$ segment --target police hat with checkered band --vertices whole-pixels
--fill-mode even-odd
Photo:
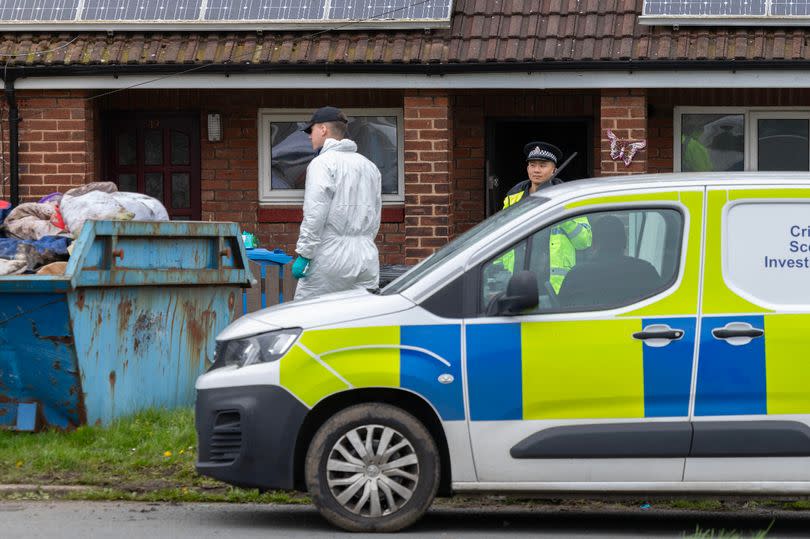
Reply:
[[[562,158],[562,151],[557,147],[549,143],[538,141],[525,144],[524,151],[526,157],[526,161],[542,160],[549,161],[557,165]]]

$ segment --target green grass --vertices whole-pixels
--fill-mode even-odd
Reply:
[[[107,427],[85,426],[69,432],[49,431],[34,434],[0,430],[0,476],[5,484],[84,485],[92,487],[85,491],[60,494],[61,499],[87,499],[161,501],[201,501],[298,503],[307,499],[299,496],[277,493],[260,494],[255,490],[236,489],[214,480],[197,475],[194,466],[196,455],[196,438],[192,409],[170,410],[150,410],[116,421]],[[36,498],[51,495],[37,491],[24,494],[4,494],[5,499],[26,496]]]
[[[697,527],[695,533],[685,537],[689,539],[740,539],[749,537],[752,539],[765,539],[773,526],[774,522],[772,520],[767,529],[754,532],[750,535],[744,535],[734,530],[729,531],[725,530],[703,530],[699,527]]]

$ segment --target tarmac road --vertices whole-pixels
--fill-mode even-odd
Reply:
[[[33,538],[80,537],[86,539],[117,537],[174,538],[204,539],[211,538],[312,538],[341,537],[349,535],[330,527],[311,506],[279,506],[244,504],[189,504],[114,502],[0,501],[0,536],[14,539]],[[625,537],[681,537],[693,535],[698,525],[701,530],[737,530],[747,537],[775,523],[768,537],[810,537],[810,512],[770,512],[762,510],[717,513],[648,509],[613,509],[583,510],[562,505],[529,509],[517,507],[454,508],[441,506],[433,509],[414,527],[395,536],[399,538],[469,537],[508,538],[519,537],[602,538]]]

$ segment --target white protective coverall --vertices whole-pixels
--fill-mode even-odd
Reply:
[[[295,251],[300,255],[311,260],[306,276],[298,281],[295,296],[296,300],[329,293],[359,288],[374,289],[379,285],[379,253],[374,241],[380,225],[382,200],[380,171],[370,160],[358,153],[356,143],[348,139],[338,140],[327,138],[319,154],[310,163],[307,170],[302,224]]]

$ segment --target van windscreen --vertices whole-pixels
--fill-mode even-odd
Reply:
[[[514,205],[491,216],[469,230],[461,234],[385,287],[380,293],[384,295],[400,293],[444,262],[490,233],[513,220],[520,217],[551,199],[538,196],[525,197],[520,203]]]

